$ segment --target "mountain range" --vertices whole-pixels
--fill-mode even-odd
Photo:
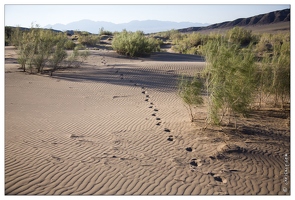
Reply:
[[[198,26],[199,27],[208,26],[209,24],[196,23],[188,22],[175,22],[167,21],[151,20],[147,20],[141,21],[135,20],[128,23],[125,23],[117,24],[109,22],[101,21],[94,21],[86,19],[74,22],[65,25],[63,24],[46,25],[44,28],[48,28],[58,30],[64,31],[69,30],[76,30],[85,31],[96,34],[98,33],[100,28],[104,28],[104,30],[111,31],[111,32],[118,31],[123,31],[121,30],[125,29],[128,31],[134,31],[132,32],[139,30],[144,32],[145,33],[151,33],[165,31],[173,29],[179,29],[189,27],[194,27]]]
[[[290,22],[290,9],[283,9],[285,10],[280,10],[264,14],[257,15],[252,17],[244,18],[240,18],[232,21],[228,21],[220,23],[213,24],[205,27],[191,27],[182,29],[178,29],[178,31],[182,32],[201,31],[207,30],[222,29],[228,29],[232,28],[236,26],[245,26],[243,27],[249,26],[253,26],[268,25],[275,24],[281,22]]]

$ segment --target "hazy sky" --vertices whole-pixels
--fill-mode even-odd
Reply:
[[[53,25],[57,23],[66,24],[84,19],[89,19],[95,21],[106,21],[116,23],[126,23],[135,20],[156,20],[182,22],[192,22],[207,23],[211,24],[226,21],[230,21],[239,18],[243,18],[291,7],[287,4],[243,4],[245,5],[223,4],[219,5],[215,4],[211,5],[198,4],[182,5],[99,5],[20,5],[12,5],[8,3],[4,6],[5,20],[5,25],[10,26],[17,26],[30,27],[32,22],[43,27],[49,24]],[[183,1],[177,1],[180,3]]]

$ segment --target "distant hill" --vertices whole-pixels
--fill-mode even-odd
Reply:
[[[65,24],[60,24],[48,25],[43,28],[52,28],[52,29],[64,31],[69,30],[76,30],[85,31],[96,34],[100,31],[98,30],[103,27],[104,29],[112,32],[117,31],[121,31],[125,29],[129,31],[135,31],[139,30],[145,32],[143,33],[148,33],[165,31],[173,29],[179,29],[187,27],[198,26],[200,27],[210,25],[208,24],[197,23],[187,22],[173,22],[169,21],[147,20],[141,21],[135,20],[128,23],[115,24],[110,22],[100,21],[85,20],[81,20],[64,25]]]
[[[290,22],[290,9],[286,9],[282,10],[276,11],[270,13],[262,14],[247,18],[240,18],[232,21],[228,21],[220,23],[213,24],[205,27],[191,27],[182,29],[178,29],[178,31],[183,32],[190,32],[195,31],[193,32],[202,31],[212,31],[215,29],[228,29],[232,28],[236,26],[247,27],[259,26],[270,25],[275,28],[275,24],[279,23],[288,25],[287,21],[288,22]]]

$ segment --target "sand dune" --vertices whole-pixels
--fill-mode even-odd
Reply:
[[[53,73],[53,78],[46,75],[31,75],[20,72],[16,63],[14,49],[7,47],[5,53],[6,59],[5,72],[5,194],[10,195],[60,195],[129,195],[134,194],[139,195],[163,195],[262,194],[290,194],[288,185],[287,192],[283,191],[284,184],[285,154],[290,155],[290,143],[288,126],[280,131],[273,125],[268,126],[272,131],[245,135],[241,138],[217,129],[204,131],[196,124],[191,124],[187,109],[177,94],[176,84],[179,74],[195,74],[205,66],[201,57],[163,53],[158,53],[149,58],[129,59],[107,50],[91,50],[91,55],[81,68],[62,70]],[[199,118],[204,118],[201,110]],[[277,123],[286,122],[276,119]]]

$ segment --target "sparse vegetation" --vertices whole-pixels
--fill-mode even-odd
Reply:
[[[82,34],[78,36],[78,42],[83,45],[96,46],[96,44],[100,41],[100,37],[99,36],[90,34],[86,32],[82,33]]]
[[[75,48],[76,44],[71,40],[67,40],[64,45],[64,46],[66,50],[73,50]]]
[[[136,56],[141,56],[146,55],[152,53],[150,52],[160,51],[160,45],[159,41],[153,38],[149,38],[144,35],[143,32],[139,31],[135,32],[128,32],[125,30],[121,32],[116,34],[115,35],[112,44],[113,49],[118,53],[121,54],[133,57]]]
[[[110,31],[105,30],[103,27],[99,29],[99,36],[106,35],[112,35],[114,34]]]
[[[178,41],[175,50],[182,53],[202,54],[206,60],[206,67],[203,72],[203,82],[205,87],[204,92],[207,92],[208,104],[208,113],[207,122],[215,124],[221,124],[225,115],[230,120],[231,117],[247,116],[258,97],[260,108],[263,100],[263,97],[266,102],[273,98],[273,106],[280,105],[283,110],[285,104],[290,101],[290,35],[274,34],[253,35],[250,31],[237,27],[228,31],[225,35],[213,34],[207,36],[198,34],[184,35],[182,39]],[[199,102],[200,98],[200,87],[194,87],[186,80],[182,79],[180,86],[182,92],[181,96],[188,105],[192,105],[193,101]],[[188,99],[193,97],[193,100]]]
[[[200,46],[204,44],[205,41],[206,43],[207,37],[208,36],[202,35],[199,33],[193,33],[191,34],[187,34],[183,35],[181,39],[178,38],[173,40],[175,45],[173,46],[173,50],[179,53],[188,54],[198,54],[199,52]]]
[[[68,56],[65,50],[75,48],[72,41],[68,39],[65,33],[57,33],[49,30],[40,29],[37,24],[35,28],[32,24],[31,29],[23,31],[19,28],[15,28],[12,32],[11,37],[11,43],[17,47],[18,51],[18,61],[24,71],[26,71],[26,66],[28,66],[32,74],[34,69],[39,73],[43,73],[45,67],[49,68],[51,73],[60,68],[64,66],[64,62],[68,66],[78,62],[78,57],[81,57],[82,61],[80,63],[87,58],[89,52],[78,53],[78,47],[70,57],[68,61],[66,59]]]
[[[192,111],[192,106],[198,106],[203,104],[202,92],[207,94],[208,115],[207,122],[221,125],[226,115],[228,120],[242,116],[247,116],[255,105],[260,108],[264,102],[271,103],[275,106],[279,106],[283,109],[289,105],[290,99],[290,34],[269,34],[255,35],[250,31],[236,27],[223,34],[214,34],[204,35],[197,33],[187,34],[183,34],[173,30],[166,32],[159,33],[155,36],[145,36],[141,31],[133,32],[125,31],[114,33],[112,44],[113,49],[120,54],[126,55],[131,57],[148,55],[152,52],[159,51],[163,41],[157,37],[164,38],[174,44],[174,50],[180,53],[191,54],[198,54],[204,56],[206,64],[202,77],[192,77],[182,76],[179,82],[179,94],[188,106],[192,122],[194,119]],[[57,33],[50,30],[42,30],[37,26],[27,30],[23,30],[19,28],[12,29],[8,28],[5,29],[5,43],[15,45],[18,50],[18,61],[24,71],[28,69],[43,73],[44,67],[48,68],[51,73],[62,67],[78,67],[88,56],[90,52],[80,49],[85,49],[84,45],[95,45],[99,40],[100,36],[96,35],[92,35],[86,32],[76,32],[79,43],[77,45],[63,33]],[[100,33],[105,35],[104,29],[100,28]],[[69,54],[64,50],[72,50]]]
[[[179,85],[178,83],[179,88],[178,92],[181,97],[182,97],[184,101],[188,106],[189,111],[191,118],[192,123],[194,120],[193,112],[192,110],[192,106],[198,106],[203,104],[203,98],[201,97],[201,93],[203,85],[203,84],[199,77],[196,76],[192,78],[182,75],[179,81]]]
[[[206,67],[204,71],[204,75],[206,79],[206,85],[209,94],[208,101],[209,109],[208,107],[209,116],[208,121],[216,124],[220,124],[223,118],[226,113],[235,117],[238,114],[247,115],[249,110],[249,106],[252,101],[253,93],[255,90],[254,76],[255,68],[255,58],[252,52],[252,46],[241,49],[237,44],[230,44],[223,40],[209,41],[203,48],[203,52],[207,62]]]
[[[235,27],[226,32],[226,37],[229,43],[232,43],[237,44],[242,46],[246,46],[250,44],[255,38],[253,34],[252,36],[252,32],[251,30],[247,30],[243,28],[239,27]]]

